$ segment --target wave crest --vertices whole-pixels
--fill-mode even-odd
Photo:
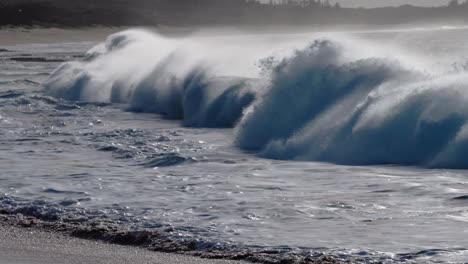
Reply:
[[[384,59],[366,58],[347,62],[340,46],[326,42],[317,42],[275,67],[270,86],[260,100],[253,105],[238,127],[237,142],[241,148],[258,151],[261,156],[277,159],[314,160],[353,165],[388,164],[417,165],[435,167],[468,168],[468,161],[463,158],[468,146],[468,131],[466,122],[468,115],[467,74],[461,73],[442,76],[417,72],[406,68],[395,62]]]
[[[344,57],[344,48],[333,42],[326,40],[318,40],[304,50],[297,51],[291,58],[284,59],[272,69],[271,83],[262,97],[250,110],[248,115],[243,119],[238,130],[238,143],[243,149],[258,150],[263,148],[271,141],[288,138],[297,132],[309,122],[317,118],[333,106],[345,104],[355,106],[374,89],[386,81],[408,75],[397,63],[382,59],[372,58],[349,61]]]
[[[226,68],[215,59],[202,60],[205,53],[195,52],[194,47],[198,49],[200,45],[187,48],[179,40],[169,39],[144,31],[126,31],[109,37],[106,42],[90,50],[84,61],[64,63],[54,72],[46,84],[46,91],[51,95],[71,100],[125,103],[130,111],[159,113],[168,118],[182,120],[183,125],[195,127],[236,127],[236,144],[243,149],[256,152],[263,157],[278,159],[312,160],[354,165],[371,164],[399,164],[457,168],[468,168],[468,162],[464,158],[468,145],[468,99],[467,92],[468,74],[464,72],[436,72],[421,69],[421,60],[412,67],[410,56],[398,60],[399,56],[375,56],[377,48],[367,55],[363,50],[367,48],[350,41],[316,40],[305,48],[297,50],[287,57],[268,58],[261,62],[261,73],[258,78],[242,77],[225,77],[221,74],[214,74],[213,69],[219,66],[223,74]],[[219,51],[209,55],[218,56],[223,53]],[[235,57],[229,53],[228,61]],[[248,63],[247,55],[242,57]]]
[[[112,35],[102,44],[95,47],[88,52],[85,60],[78,62],[70,62],[63,64],[53,73],[45,84],[46,92],[50,95],[68,100],[121,103],[128,104],[127,109],[131,111],[157,113],[171,119],[182,119],[185,126],[211,127],[232,127],[242,115],[243,109],[252,103],[255,97],[254,80],[247,78],[223,78],[212,76],[208,66],[202,61],[188,56],[177,41],[164,38],[160,36],[146,31],[136,30],[131,30]]]

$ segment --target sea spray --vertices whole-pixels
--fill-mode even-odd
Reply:
[[[184,126],[199,127],[236,127],[235,144],[243,149],[256,152],[263,157],[278,159],[312,160],[354,165],[367,164],[399,164],[437,167],[466,168],[468,164],[463,158],[466,149],[467,127],[466,91],[467,75],[463,71],[439,70],[426,63],[427,59],[416,59],[397,49],[384,50],[385,46],[377,46],[338,35],[313,41],[304,48],[291,48],[277,56],[268,57],[266,52],[252,47],[252,53],[258,53],[256,61],[264,64],[255,71],[245,70],[255,65],[245,48],[232,52],[239,57],[234,60],[228,49],[220,48],[231,44],[202,39],[170,39],[146,31],[132,30],[111,35],[106,42],[90,50],[84,60],[62,64],[51,76],[45,85],[48,94],[69,100],[109,102],[126,104],[125,110],[157,113],[171,119],[181,119]]]
[[[468,77],[467,73],[437,74],[423,73],[407,68],[396,62],[388,59],[368,58],[351,61],[346,60],[340,45],[326,41],[317,41],[308,48],[297,52],[293,57],[284,60],[272,69],[273,73],[270,86],[263,95],[248,111],[237,128],[237,144],[244,149],[257,151],[263,157],[281,159],[313,160],[352,165],[389,164],[415,165],[435,167],[468,168],[468,161],[463,158],[467,145],[466,121],[468,116]]]
[[[387,80],[398,77],[402,78],[406,74],[398,64],[385,60],[373,58],[348,62],[343,55],[343,46],[327,40],[320,40],[315,42],[306,49],[297,51],[293,57],[285,59],[272,68],[271,82],[270,86],[260,100],[249,110],[249,114],[242,121],[238,130],[238,143],[243,149],[260,150],[271,141],[285,139],[296,133],[308,122],[317,118],[330,107],[347,99],[352,99],[351,105],[353,106],[375,88]]]
[[[220,127],[232,127],[241,116],[244,109],[254,101],[257,80],[246,77],[225,77],[214,74],[211,68],[210,59],[190,51],[198,45],[187,46],[183,41],[165,38],[159,35],[143,30],[131,30],[115,34],[110,36],[105,43],[98,45],[89,51],[83,61],[68,62],[58,67],[45,84],[46,92],[50,95],[69,100],[121,103],[127,104],[126,109],[132,111],[157,113],[171,119],[182,119],[184,125],[191,126]]]
[[[128,94],[134,85],[149,74],[158,61],[165,57],[176,47],[174,42],[160,36],[141,30],[129,30],[112,35],[107,38],[106,42],[98,45],[87,52],[85,58],[81,61],[74,61],[65,63],[59,66],[52,74],[49,79],[45,84],[46,92],[50,95],[70,100],[75,100],[97,102],[110,102],[112,99],[125,101],[129,98],[123,98],[111,97],[112,90],[115,84],[119,84],[122,89],[126,89]],[[161,47],[157,52],[151,52],[151,59],[148,59],[148,52],[155,47]]]

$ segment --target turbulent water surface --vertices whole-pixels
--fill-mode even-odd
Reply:
[[[468,85],[466,28],[445,28],[337,33],[279,34],[229,34],[216,37],[202,35],[173,39],[142,30],[130,30],[109,37],[105,43],[71,43],[47,45],[32,44],[1,47],[0,58],[0,208],[11,210],[25,207],[45,215],[73,214],[82,218],[100,215],[137,228],[173,227],[180,238],[193,237],[205,242],[236,247],[280,249],[283,253],[294,252],[311,256],[332,255],[339,259],[427,262],[464,262],[468,260],[468,173]]]

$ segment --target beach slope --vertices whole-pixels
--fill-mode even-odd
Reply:
[[[22,228],[5,225],[0,225],[0,264],[48,264],[52,263],[61,264],[81,264],[85,263],[102,264],[150,264],[241,264],[245,262],[223,260],[208,260],[189,256],[154,252],[139,248],[109,244],[102,242],[75,238],[52,232],[46,232],[32,228]]]

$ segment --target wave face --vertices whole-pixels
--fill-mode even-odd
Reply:
[[[261,156],[276,159],[312,160],[352,165],[387,164],[417,165],[435,167],[468,168],[468,161],[464,157],[468,148],[468,127],[466,123],[468,115],[467,76],[464,72],[440,75],[419,72],[407,69],[398,63],[386,59],[368,58],[348,61],[343,47],[329,41],[317,41],[308,48],[283,61],[273,68],[271,83],[263,96],[250,109],[239,125],[237,133],[237,143],[242,148],[259,152]]]
[[[170,39],[142,30],[131,30],[112,35],[103,43],[90,50],[83,61],[63,63],[51,76],[45,84],[46,92],[50,95],[68,100],[99,102],[126,103],[129,111],[157,113],[171,119],[182,119],[184,125],[199,127],[232,127],[240,118],[244,109],[254,101],[256,80],[250,78],[232,77],[218,77],[210,72],[209,60],[205,61],[196,56],[189,55],[196,45],[187,47],[180,41]]]
[[[90,50],[84,60],[62,64],[50,77],[45,85],[48,95],[71,100],[124,103],[128,111],[158,113],[170,119],[180,119],[185,127],[236,127],[236,144],[242,149],[255,152],[265,158],[322,161],[348,165],[397,164],[455,168],[468,168],[468,162],[463,158],[467,148],[468,128],[466,121],[468,115],[466,89],[468,75],[463,72],[438,72],[426,65],[426,61],[411,61],[412,57],[400,52],[389,53],[370,45],[363,45],[350,39],[333,37],[316,40],[302,49],[285,45],[288,50],[285,55],[267,56],[269,51],[262,51],[258,42],[249,49],[241,40],[233,38],[214,43],[191,39],[170,39],[143,30],[130,30],[110,36],[105,43]],[[253,70],[251,58],[262,63],[258,73]],[[235,51],[231,47],[247,47]]]
[[[181,79],[176,78],[163,72],[158,68],[144,80],[136,86],[129,98],[128,110],[139,112],[148,112],[161,114],[170,119],[182,119],[185,126],[198,127],[232,127],[240,118],[244,109],[254,101],[255,95],[253,88],[256,85],[254,80],[242,78],[208,78],[205,72],[197,70],[192,71]]]

